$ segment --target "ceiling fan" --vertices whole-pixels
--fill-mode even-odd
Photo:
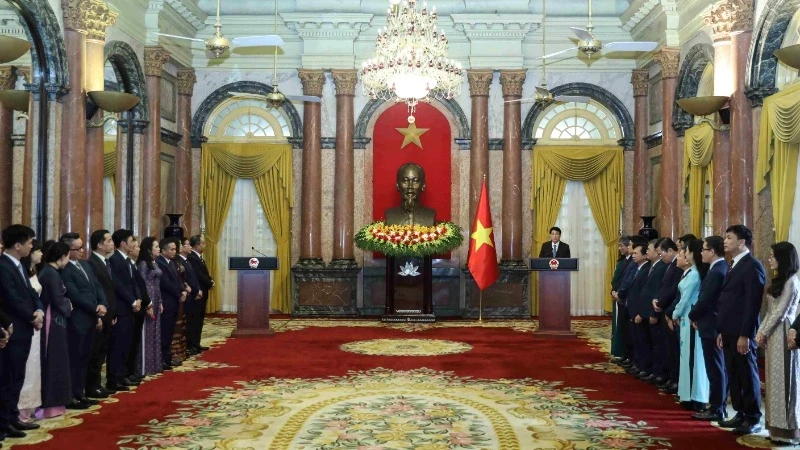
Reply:
[[[285,95],[279,91],[278,87],[277,68],[277,61],[278,51],[276,46],[274,52],[274,60],[272,84],[272,92],[265,94],[259,94],[235,92],[231,92],[232,97],[238,99],[248,99],[265,100],[268,104],[274,108],[279,108],[285,100],[320,103],[322,98],[316,96],[300,95]],[[278,9],[278,1],[275,0],[275,7],[274,31],[277,35]]]
[[[543,60],[542,65],[542,83],[535,88],[535,93],[534,97],[521,99],[517,99],[505,101],[505,103],[511,103],[515,102],[526,103],[537,103],[541,104],[574,102],[579,103],[588,103],[591,99],[585,96],[561,95],[553,96],[547,87],[546,80],[546,64]],[[543,33],[542,42],[542,53],[545,53],[546,29],[544,22],[546,17],[546,9],[545,4],[546,0],[543,0],[542,17],[542,29]]]
[[[269,35],[239,37],[231,39],[226,38],[222,33],[222,25],[220,19],[220,0],[217,0],[216,21],[214,26],[215,31],[213,36],[205,40],[197,38],[193,38],[177,35],[162,33],[154,33],[157,35],[192,41],[203,42],[207,50],[212,53],[218,58],[224,53],[232,47],[250,47],[273,46],[278,47],[283,46],[284,42],[277,34]]]
[[[592,0],[588,0],[589,13],[589,17],[586,29],[575,27],[568,27],[574,32],[578,39],[578,46],[541,56],[540,59],[546,59],[572,51],[577,49],[589,59],[603,50],[607,52],[645,52],[653,50],[657,47],[658,43],[650,41],[627,41],[611,42],[603,45],[601,41],[595,38],[592,31],[593,27],[591,19],[592,15]]]

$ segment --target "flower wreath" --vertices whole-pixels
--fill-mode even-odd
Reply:
[[[377,221],[364,227],[355,235],[354,240],[357,247],[366,251],[376,251],[389,256],[407,256],[422,257],[446,253],[451,251],[460,246],[463,240],[462,232],[459,226],[451,222],[441,222],[432,226],[412,225],[388,225],[382,221]]]

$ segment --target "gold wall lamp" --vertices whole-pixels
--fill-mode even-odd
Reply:
[[[134,95],[122,92],[112,91],[92,91],[87,93],[88,99],[86,111],[87,119],[89,119],[96,114],[99,109],[112,114],[107,114],[90,121],[87,123],[87,127],[92,128],[102,127],[107,121],[117,118],[115,114],[130,110],[132,108],[140,102],[140,98]]]
[[[10,36],[0,35],[0,64],[13,61],[19,58],[29,51],[32,45],[26,40]]]
[[[703,96],[701,97],[689,97],[677,100],[678,106],[688,113],[699,118],[700,122],[708,122],[716,131],[728,130],[730,121],[730,112],[729,108],[723,108],[729,101],[729,96]],[[706,117],[715,113],[719,113],[720,120],[720,124]]]
[[[777,57],[779,61],[791,67],[796,69],[800,69],[800,44],[797,44],[785,47],[784,47],[774,51],[773,54]]]

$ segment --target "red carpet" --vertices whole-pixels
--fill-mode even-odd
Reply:
[[[555,382],[563,382],[563,386],[587,389],[586,395],[589,400],[621,402],[612,406],[634,421],[644,421],[654,429],[646,431],[650,435],[668,439],[674,449],[712,449],[741,448],[732,433],[715,428],[706,423],[689,420],[689,414],[678,406],[671,397],[659,393],[655,388],[623,374],[608,373],[589,369],[564,368],[568,366],[606,363],[606,356],[583,340],[549,340],[533,339],[530,334],[508,328],[468,327],[431,329],[412,333],[388,328],[315,327],[277,333],[273,338],[233,339],[204,353],[201,359],[237,367],[213,368],[185,373],[171,372],[139,386],[135,393],[117,395],[119,402],[103,404],[96,414],[84,414],[80,425],[52,431],[53,439],[34,446],[43,449],[64,449],[79,448],[106,449],[117,448],[121,436],[136,434],[150,421],[174,413],[181,406],[174,401],[206,398],[210,393],[202,389],[218,386],[233,386],[235,382],[276,378],[320,378],[345,375],[350,371],[362,371],[380,367],[395,370],[429,369],[454,372],[456,376],[489,379],[513,379],[530,378]],[[466,343],[473,347],[470,352],[430,357],[360,355],[341,351],[338,347],[345,343],[380,338],[444,339]]]

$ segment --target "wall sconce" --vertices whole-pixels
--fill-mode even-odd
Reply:
[[[727,130],[730,122],[730,112],[728,108],[723,108],[730,98],[727,96],[705,96],[701,97],[690,97],[677,100],[678,106],[689,114],[699,117],[701,122],[708,122],[716,131]],[[714,121],[704,117],[719,112],[721,125]]]
[[[13,61],[19,58],[29,51],[32,45],[27,41],[22,39],[4,35],[0,35],[0,63],[5,63]]]
[[[774,51],[773,53],[776,58],[781,62],[791,67],[796,69],[800,69],[800,44],[797,44],[785,47],[784,47]]]
[[[139,103],[140,98],[134,95],[122,92],[112,91],[92,91],[87,93],[88,97],[86,112],[87,120],[94,116],[98,109],[111,113],[120,113],[129,110]],[[87,123],[87,127],[92,128],[102,127],[107,120],[116,119],[115,114],[107,114]]]
[[[5,107],[9,109],[26,113],[28,112],[30,103],[30,92],[26,90],[0,90],[0,101]]]

